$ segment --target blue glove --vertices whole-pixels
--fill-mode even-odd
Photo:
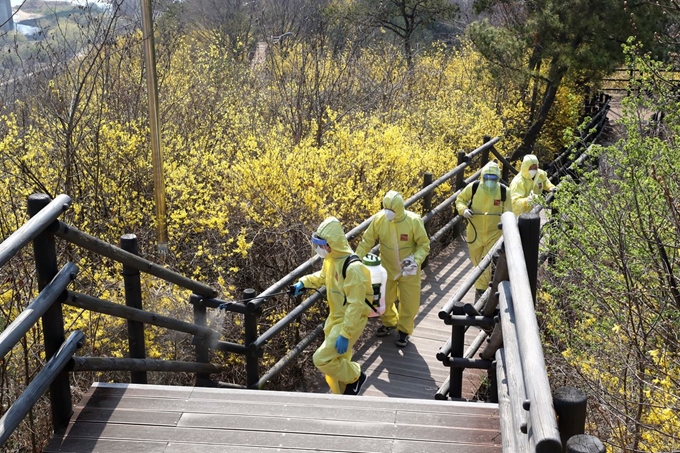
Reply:
[[[219,311],[220,310],[226,310],[227,306],[227,303],[223,303],[218,306]]]
[[[336,341],[335,346],[336,349],[339,354],[343,354],[347,352],[349,344],[349,340],[343,336],[341,334]]]
[[[291,286],[290,288],[290,292],[291,296],[296,296],[301,295],[304,289],[304,284],[300,281],[299,280],[296,284]]]

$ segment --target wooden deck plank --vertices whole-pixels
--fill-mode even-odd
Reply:
[[[122,408],[106,409],[90,407],[74,410],[73,421],[108,422],[134,424],[150,424],[170,426],[176,426],[180,418],[180,414],[176,413],[162,412],[154,412],[146,410],[126,410]]]
[[[389,417],[376,411],[376,416],[365,420],[350,421],[334,419],[322,420],[296,417],[293,413],[283,421],[276,423],[276,431],[333,434],[335,428],[340,427],[339,433],[344,432],[359,436],[363,435],[379,437],[398,438],[404,436],[395,431],[398,425],[417,427],[426,427],[430,430],[433,426],[457,429],[464,429],[484,431],[480,426],[484,426],[493,417],[477,417],[460,414],[453,416],[448,416],[437,414],[417,414],[398,411],[391,412]],[[233,429],[260,430],[272,430],[272,417],[234,415],[185,413],[181,417],[178,426],[187,427],[217,428],[227,426]]]
[[[120,453],[163,453],[167,450],[168,443],[163,441],[159,442],[144,442],[124,440],[97,439],[68,437],[61,442],[52,442],[42,453],[72,453],[95,452]]]
[[[242,429],[221,426],[211,429],[196,426],[182,427],[149,426],[82,422],[73,426],[69,435],[72,438],[93,438],[115,440],[126,440],[134,443],[165,442],[179,442],[197,444],[207,443],[222,444],[225,448],[232,445],[259,446],[269,448],[279,447],[294,448],[305,448],[326,451],[379,452],[392,452],[390,445],[393,441],[444,442],[452,446],[493,444],[498,435],[498,431],[432,427],[417,427],[403,425],[390,429],[382,424],[348,422],[338,423],[318,421],[314,424],[319,428],[303,431],[283,431],[279,429],[282,419],[271,421],[269,429]],[[322,425],[326,425],[325,432]]]
[[[201,444],[198,445],[175,442],[169,444],[163,453],[225,453],[225,448],[223,445]],[[311,451],[307,449],[291,448],[284,448],[278,447],[274,448],[239,446],[230,446],[229,453],[271,453],[275,452],[282,453],[308,453]]]
[[[376,407],[364,397],[360,404],[348,404],[344,401],[330,401],[314,404],[298,402],[287,393],[286,398],[280,402],[261,400],[244,401],[232,400],[191,399],[181,400],[169,398],[145,398],[141,397],[129,398],[91,397],[88,402],[87,413],[99,414],[99,418],[80,417],[81,411],[76,415],[76,421],[103,421],[108,413],[109,421],[115,421],[114,417],[119,418],[126,423],[138,423],[147,421],[158,425],[157,420],[163,424],[172,426],[177,414],[196,413],[218,415],[232,415],[245,416],[255,413],[263,417],[293,417],[305,419],[316,419],[326,415],[329,405],[333,407],[333,418],[337,420],[358,421],[377,421],[392,422],[394,418],[392,410],[393,404]],[[427,412],[449,416],[461,415],[468,416],[475,414],[471,406],[460,408],[448,408],[441,402],[433,402],[437,407],[428,406]],[[406,413],[423,411],[423,406],[416,405],[412,407],[404,406],[399,411]],[[157,419],[144,418],[146,414],[158,414]],[[479,403],[479,411],[488,411],[485,404]],[[278,393],[261,391],[264,394]],[[135,411],[140,412],[135,416]]]
[[[497,406],[476,402],[458,402],[452,403],[445,401],[437,401],[434,406],[431,400],[406,399],[402,398],[388,399],[367,397],[357,398],[342,398],[339,402],[336,396],[329,394],[296,393],[296,400],[291,404],[289,392],[242,390],[235,392],[225,392],[221,389],[200,387],[196,387],[189,399],[221,401],[225,404],[229,402],[241,402],[245,401],[251,404],[261,402],[268,404],[277,404],[282,403],[290,405],[300,405],[305,407],[333,405],[337,407],[353,408],[364,407],[369,404],[372,409],[392,409],[395,403],[399,405],[400,411],[446,414],[488,415],[490,406],[492,408]],[[100,384],[98,386],[122,385],[120,384]]]
[[[371,452],[418,451],[431,451],[431,446],[446,444],[449,450],[463,453],[497,451],[499,431],[498,406],[493,404],[377,397],[351,397],[342,395],[226,389],[195,388],[187,398],[186,387],[167,386],[165,394],[156,393],[150,398],[143,396],[144,385],[98,384],[89,391],[67,431],[55,437],[45,452],[137,451],[166,452],[218,451],[266,451],[276,449],[283,451]],[[166,423],[171,423],[175,416],[180,416],[177,426],[152,424],[163,417]],[[130,449],[124,446],[130,441]]]
[[[480,445],[471,444],[467,445],[453,445],[448,443],[434,442],[413,442],[401,440],[396,440],[392,447],[392,453],[466,453],[502,453],[502,447],[498,446]]]
[[[180,420],[179,427],[204,429],[229,427],[229,429],[239,431],[260,431],[305,434],[324,436],[348,436],[369,438],[418,440],[433,441],[444,441],[460,443],[484,443],[492,441],[498,431],[490,430],[470,429],[470,426],[461,426],[465,423],[462,418],[451,419],[446,422],[451,424],[446,426],[421,425],[409,424],[408,417],[402,417],[407,422],[399,425],[394,422],[394,413],[391,421],[382,421],[372,420],[362,421],[303,419],[293,417],[277,420],[259,417],[245,417],[202,414],[184,414]]]
[[[335,436],[331,435],[318,436],[305,433],[286,433],[274,431],[243,431],[231,429],[227,427],[215,429],[151,426],[144,427],[136,425],[101,424],[84,422],[74,425],[69,436],[75,437],[86,438],[97,436],[101,439],[116,439],[149,442],[171,441],[192,444],[199,444],[206,443],[223,445],[226,451],[231,451],[231,446],[252,446],[268,448],[297,448],[321,451],[355,452],[360,453],[365,452],[390,453],[389,443],[380,438],[355,437],[346,435]]]

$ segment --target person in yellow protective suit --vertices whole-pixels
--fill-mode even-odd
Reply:
[[[512,210],[512,203],[507,188],[501,189],[500,170],[496,162],[488,162],[481,171],[481,181],[476,181],[467,185],[456,198],[456,208],[459,214],[469,220],[466,232],[470,259],[473,265],[477,266],[501,236],[503,232],[498,228],[501,214]],[[491,279],[491,266],[475,281],[476,294],[477,299],[486,289]],[[503,191],[507,193],[503,202]],[[476,184],[477,190],[472,192]]]
[[[353,252],[345,236],[341,223],[334,217],[329,217],[322,222],[311,238],[317,252],[323,259],[322,270],[302,277],[293,287],[292,295],[300,295],[304,288],[315,289],[325,284],[329,313],[324,326],[324,343],[314,352],[313,361],[316,367],[325,374],[327,383],[334,394],[358,395],[366,379],[366,375],[362,372],[359,364],[351,361],[353,345],[361,335],[366,324],[371,309],[366,300],[372,300],[373,294],[370,271],[358,260],[351,262],[346,268],[343,277],[343,266]]]
[[[514,213],[518,216],[521,214],[530,212],[536,200],[536,196],[541,194],[545,191],[555,192],[556,188],[548,178],[546,172],[538,168],[538,159],[535,155],[529,154],[524,156],[521,166],[520,172],[511,180],[510,189],[511,199]]]
[[[362,258],[368,253],[378,240],[380,244],[380,253],[382,264],[387,272],[385,311],[380,317],[382,324],[375,334],[380,337],[388,335],[396,326],[398,333],[396,343],[399,347],[407,346],[414,327],[414,322],[420,303],[421,279],[421,267],[430,250],[430,242],[422,219],[418,214],[405,210],[403,198],[397,191],[388,191],[383,200],[383,210],[375,215],[357,247],[357,255]],[[399,299],[398,309],[394,303]]]

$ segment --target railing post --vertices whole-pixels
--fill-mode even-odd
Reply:
[[[497,365],[496,360],[493,360],[491,369],[487,370],[487,374],[489,381],[489,388],[487,398],[487,402],[494,403],[499,403],[498,392]]]
[[[422,200],[423,202],[422,215],[424,216],[430,212],[432,208],[432,204],[433,192],[430,192],[424,196]],[[433,181],[433,174],[430,172],[425,172],[423,175],[423,183],[422,188],[424,189],[431,185]]]
[[[484,166],[485,164],[489,162],[490,149],[488,148],[481,152],[481,163],[480,168]],[[482,145],[490,141],[491,137],[486,135],[484,136],[483,137],[483,141]]]
[[[122,273],[124,281],[125,297],[126,305],[133,308],[143,309],[140,273],[138,270],[130,266],[123,264]],[[136,321],[127,320],[128,334],[129,354],[130,358],[142,359],[146,359],[146,353],[144,335],[144,324]],[[120,245],[123,250],[137,255],[139,254],[138,241],[136,235],[132,234],[125,234],[120,237]],[[147,384],[147,373],[144,371],[130,371],[130,377],[131,383],[142,384]]]
[[[454,188],[455,191],[461,190],[465,184],[465,177],[464,172],[458,172],[456,176]],[[467,162],[467,154],[463,151],[459,151],[457,157],[457,167]]]
[[[565,451],[569,439],[574,435],[584,434],[585,428],[587,401],[587,397],[585,393],[578,389],[570,387],[561,387],[556,389],[553,395],[553,403],[558,419],[558,429],[560,433],[561,441]]]
[[[430,212],[432,208],[432,204],[433,192],[430,192],[423,197],[422,202],[423,200],[422,216],[426,215]],[[427,187],[432,184],[433,180],[433,176],[431,172],[425,172],[423,176],[423,183],[422,187],[423,189]],[[421,268],[425,268],[429,262],[429,254],[422,263]],[[425,224],[425,229],[428,236],[430,236],[431,228],[429,224]]]
[[[465,185],[465,176],[463,171],[456,173],[455,180],[454,191],[458,191],[462,189]],[[466,153],[463,151],[459,151],[457,157],[457,167],[467,162],[468,159]],[[461,223],[460,223],[454,227],[453,232],[453,238],[455,239],[461,235]],[[455,212],[455,205],[454,210]]]
[[[55,241],[49,227],[33,240],[34,255],[38,285],[38,289],[42,291],[57,274],[58,268]],[[53,426],[55,431],[67,425],[73,412],[68,371],[62,370],[49,386],[50,392],[51,410]],[[56,354],[65,340],[61,298],[49,307],[42,317],[42,321],[46,361]],[[33,194],[28,197],[27,205],[29,217],[33,217],[51,201],[47,194]]]
[[[451,346],[450,356],[456,358],[462,358],[464,354],[465,330],[465,326],[453,325],[452,327]],[[457,399],[462,398],[463,368],[450,366],[450,382],[449,395],[450,399]],[[462,306],[456,305],[451,313],[453,315],[465,315]]]
[[[501,162],[499,165],[502,165],[501,173],[501,177],[503,181],[509,185],[510,181],[510,168],[506,165]],[[483,143],[487,143],[491,140],[491,136],[484,136],[483,139]],[[491,150],[495,150],[495,147],[493,145],[488,149]],[[490,151],[486,151],[487,160],[488,162],[488,152]]]
[[[204,327],[207,327],[207,311],[202,296],[193,293],[190,297],[190,302],[193,306],[193,312],[194,324]],[[206,340],[201,341],[197,341],[196,337],[194,341],[195,347],[195,359],[197,363],[209,363],[210,359],[209,346]],[[210,375],[205,373],[197,373],[195,380],[197,386],[203,386],[210,385]]]
[[[581,434],[571,437],[567,443],[566,450],[567,453],[606,453],[606,449],[603,443],[596,437],[589,435]]]
[[[244,315],[245,341],[245,346],[248,347],[258,339],[258,327],[257,312],[247,311]],[[259,360],[257,351],[251,350],[246,357],[247,388],[252,388],[259,380]],[[254,289],[248,288],[243,291],[243,297],[244,303],[247,307],[247,301],[255,297],[256,293]]]
[[[540,218],[538,214],[534,213],[521,214],[518,218],[518,228],[522,244],[523,252],[527,270],[533,300],[535,305],[536,299],[537,278],[538,266],[538,255],[540,236]]]
[[[492,316],[495,314],[498,307],[498,302],[499,298],[498,287],[501,282],[509,280],[509,276],[505,248],[505,244],[503,244],[498,251],[498,257],[492,278],[490,295],[487,300],[486,304],[482,308],[482,316]],[[487,359],[491,360],[491,356]]]

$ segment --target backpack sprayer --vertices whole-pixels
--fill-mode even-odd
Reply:
[[[471,225],[474,232],[474,237],[471,241],[467,241],[466,237],[465,242],[469,244],[474,242],[477,238],[477,231],[475,226],[474,223],[470,222],[470,219],[467,219],[468,223]],[[473,216],[477,215],[482,216],[500,216],[503,214],[501,213],[487,213],[489,212],[481,213],[477,213],[473,212]]]

